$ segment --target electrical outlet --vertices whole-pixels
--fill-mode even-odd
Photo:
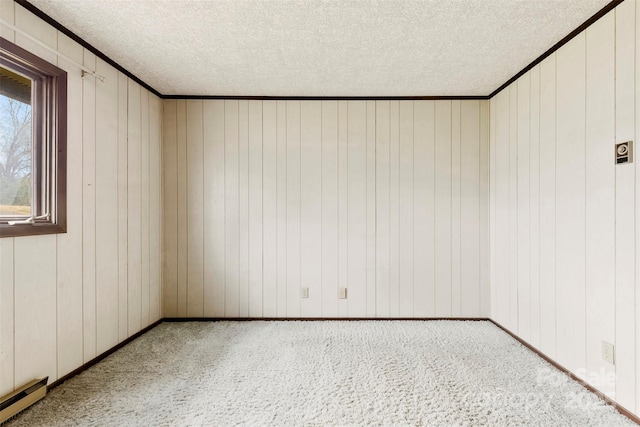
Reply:
[[[303,287],[301,290],[301,298],[304,299],[308,299],[309,297],[309,288],[307,287]]]
[[[339,299],[347,299],[347,288],[339,288]]]
[[[602,359],[612,364],[615,364],[615,362],[614,345],[610,343],[603,341],[602,342]]]

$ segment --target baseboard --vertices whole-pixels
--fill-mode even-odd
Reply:
[[[160,319],[124,340],[108,350],[104,352],[88,362],[53,382],[47,387],[48,391],[49,391],[60,385],[71,378],[77,375],[101,361],[110,355],[147,332],[162,323],[163,319]]]
[[[533,352],[535,353],[554,367],[574,380],[608,404],[614,407],[617,411],[637,424],[640,425],[640,418],[622,406],[599,390],[589,384],[579,377],[575,375],[569,370],[564,367],[532,345],[519,337],[493,319],[488,320]]]
[[[410,318],[402,317],[378,317],[374,318],[362,317],[303,317],[299,318],[283,317],[195,317],[191,318],[187,317],[169,317],[162,320],[165,322],[208,322],[231,321],[238,321],[242,322],[247,321],[491,321],[487,318],[435,317]]]

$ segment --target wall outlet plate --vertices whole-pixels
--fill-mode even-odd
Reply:
[[[612,364],[615,364],[615,360],[614,345],[610,343],[603,341],[602,342],[602,359]]]
[[[301,290],[301,298],[304,299],[308,299],[309,297],[309,288],[307,287],[303,287]]]
[[[346,288],[342,287],[344,288],[339,288],[339,299],[347,299],[347,288]]]

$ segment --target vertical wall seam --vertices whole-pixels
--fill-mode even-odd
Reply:
[[[637,113],[637,41],[637,28],[638,24],[636,20],[637,13],[634,13],[634,59],[633,63],[634,67],[634,77],[633,82],[634,88],[633,92],[634,96],[634,128],[633,135],[636,136],[637,125],[636,121]],[[637,262],[633,262],[633,283],[637,286],[633,286],[633,301],[636,302],[634,309],[635,319],[635,334],[634,338],[637,340],[638,335],[637,331],[639,314],[638,312],[637,297],[638,288],[637,283]],[[633,221],[633,227],[634,235],[636,235],[638,227],[637,220],[637,183],[636,179],[638,166],[634,165],[633,170],[633,182],[634,186],[633,197],[634,216]],[[638,366],[640,358],[640,354],[637,353],[638,343],[635,342],[636,349],[634,368],[634,376],[638,379]],[[639,391],[637,388],[638,380],[633,385],[634,393],[636,402],[639,402],[638,395]],[[634,250],[634,254],[637,261],[637,238],[633,241]],[[634,8],[639,7],[636,1]],[[640,408],[636,407],[635,410],[640,412]]]
[[[301,223],[302,215],[302,180],[301,182],[302,174],[302,146],[301,133],[302,122],[301,118],[302,102],[298,101],[299,105],[298,112],[298,172],[298,180],[299,185],[298,192],[298,241],[299,254],[298,265],[298,277],[297,292],[298,296],[297,301],[299,312],[301,312],[302,306],[302,301],[300,297],[300,290],[302,274],[301,275],[302,267],[302,221]]]
[[[222,311],[223,317],[226,313],[227,309],[226,305],[227,283],[227,266],[226,253],[227,231],[226,222],[227,216],[226,189],[227,179],[226,156],[226,127],[227,105],[227,99],[222,101],[223,111],[223,129],[222,136],[223,134],[222,146],[223,150],[222,157],[224,168],[223,166],[224,197],[222,198],[224,201],[224,225],[225,223],[224,232],[224,242],[223,246],[224,248],[223,252],[224,256],[224,271],[223,275],[224,281],[223,286]]]
[[[98,332],[98,320],[97,287],[98,279],[97,256],[97,197],[98,193],[97,188],[97,177],[96,170],[97,160],[96,156],[97,136],[97,90],[96,79],[92,79],[92,83],[94,90],[94,104],[93,113],[94,119],[93,134],[93,144],[94,148],[93,153],[93,160],[94,162],[92,170],[93,178],[93,230],[94,239],[93,243],[94,247],[94,258],[93,262],[94,268],[94,281],[93,285],[94,289],[93,295],[94,313],[94,329],[95,333],[94,346],[94,354],[97,354]],[[94,57],[92,70],[97,70],[97,58]]]
[[[176,107],[174,112],[176,125],[175,130],[175,137],[174,141],[176,165],[175,186],[176,190],[175,205],[175,235],[176,249],[178,245],[178,227],[179,221],[178,197],[177,197],[179,189],[178,184],[179,167],[178,162],[177,126],[178,120],[178,100],[174,103]],[[180,285],[178,281],[179,258],[177,249],[175,252],[175,263],[176,267],[175,272],[175,310],[174,314],[178,316],[179,308],[179,289]],[[127,198],[127,212],[128,210],[128,196]],[[128,191],[128,182],[127,184],[127,193]],[[127,121],[128,119],[128,113],[127,115]]]
[[[350,247],[349,230],[349,195],[350,191],[349,182],[349,145],[350,141],[349,134],[349,109],[351,102],[346,100],[346,196],[346,244],[347,248],[346,255],[347,272],[346,279],[347,297],[348,299],[348,289],[350,284],[349,265],[349,251]],[[347,298],[346,302],[346,309],[347,317],[349,312],[349,301]]]
[[[412,228],[412,238],[411,242],[412,246],[412,258],[411,281],[412,286],[411,289],[412,300],[411,311],[413,317],[415,314],[415,101],[411,101],[412,109],[412,169],[412,204],[411,208],[412,220],[411,224]]]
[[[507,210],[508,224],[507,228],[508,230],[508,246],[509,250],[507,258],[507,270],[508,284],[507,282],[508,297],[507,316],[509,320],[509,327],[513,329],[513,320],[511,317],[512,312],[511,307],[512,287],[514,284],[509,283],[511,280],[511,255],[512,251],[511,224],[511,166],[511,125],[512,127],[511,118],[511,93],[512,87],[508,86],[508,121],[507,154],[507,162],[509,166],[508,181],[509,185],[507,186],[508,198]],[[517,281],[515,285],[517,288]]]
[[[189,190],[190,186],[189,184],[190,180],[189,167],[189,150],[190,152],[189,133],[187,127],[189,112],[189,100],[185,100],[185,129],[184,134],[185,148],[184,146],[186,168],[185,172],[186,186],[186,198],[187,202],[185,207],[186,213],[186,237],[187,241],[186,248],[186,269],[185,292],[185,311],[186,317],[190,317],[189,310],[189,293],[190,288],[189,265],[190,255],[189,257],[190,247],[189,241],[190,217],[190,194]]]
[[[82,359],[84,363],[86,361],[85,354],[85,350],[84,315],[84,267],[84,219],[85,213],[83,208],[81,211],[82,237],[81,242],[83,257],[82,255],[81,268],[82,281],[81,292],[81,300],[82,330]],[[81,146],[81,172],[82,190],[81,194],[84,206],[84,130],[85,126],[84,121],[85,111],[84,104],[85,82],[83,79],[82,84],[82,89],[81,93],[82,99],[82,110],[81,129],[81,133],[83,136],[80,146]],[[14,380],[15,378],[15,338],[14,340]],[[83,47],[82,52],[83,59],[82,61],[84,65],[85,50]],[[15,316],[15,289],[14,291],[14,318]],[[14,289],[15,287],[15,267],[14,269]],[[15,333],[15,320],[14,322],[14,335]],[[14,257],[14,263],[15,261],[15,255]]]
[[[586,310],[587,304],[587,294],[589,290],[586,285],[587,269],[587,237],[588,233],[587,226],[587,196],[586,198],[587,187],[587,110],[586,112],[587,98],[589,93],[587,81],[588,79],[587,72],[588,68],[587,57],[588,55],[586,31],[585,29],[584,46],[584,80],[584,84],[585,102],[583,107],[584,127],[584,138],[583,142],[584,154],[584,198],[583,205],[585,214],[584,219],[584,246],[585,250],[584,255],[584,274],[585,280],[583,284],[585,290],[583,300],[584,308],[585,306],[583,321],[585,334],[584,347],[584,352],[585,356],[584,361],[584,366],[588,368],[588,342],[587,338],[588,334],[588,326]]]
[[[320,107],[320,283],[319,296],[320,310],[320,314],[323,315],[323,293],[324,289],[323,282],[323,275],[324,269],[322,268],[324,264],[324,251],[322,227],[323,221],[323,199],[324,195],[323,176],[323,113],[323,107],[326,103],[321,100]]]
[[[553,258],[554,264],[554,301],[553,305],[554,319],[554,347],[553,356],[557,357],[558,340],[557,304],[557,224],[558,220],[557,215],[557,138],[557,90],[558,86],[557,81],[557,57],[555,53],[552,54],[554,61],[554,113],[553,117],[554,143],[553,147],[554,149],[554,254]]]
[[[482,224],[480,218],[482,210],[480,208],[482,201],[481,202],[482,194],[481,187],[482,177],[481,171],[482,147],[482,125],[481,127],[483,112],[483,102],[478,100],[478,124],[477,122],[478,130],[478,184],[477,188],[478,192],[478,216],[477,220],[478,228],[478,269],[477,271],[478,283],[477,287],[479,292],[478,301],[478,314],[481,315],[483,310],[482,304],[483,280],[481,270],[482,272],[481,264],[482,252],[482,246],[480,237]]]
[[[516,309],[515,330],[520,332],[520,311],[519,272],[520,274],[519,263],[520,248],[519,245],[519,230],[520,226],[519,215],[519,198],[520,194],[519,189],[519,158],[520,154],[519,145],[519,116],[518,112],[519,102],[519,89],[516,83],[514,87],[516,92],[516,103],[515,107],[516,111],[515,120],[515,191],[515,220],[516,224],[515,253],[515,268],[516,272],[515,277],[516,285],[515,289],[516,295]]]
[[[202,228],[203,235],[205,228],[205,217],[204,212],[205,206],[205,202],[204,198],[205,194],[205,172],[206,168],[205,161],[206,156],[204,155],[205,143],[204,134],[205,136],[205,130],[204,126],[205,120],[205,116],[204,112],[205,108],[205,101],[201,101],[201,114],[202,156],[202,192],[203,196],[202,211]],[[202,268],[202,300],[203,302],[202,307],[202,311],[201,315],[205,316],[204,315],[204,308],[206,303],[205,292],[206,287],[205,284],[205,274],[206,252],[206,246],[203,237],[202,246],[202,261],[203,259]]]
[[[614,120],[614,144],[617,143],[618,132],[617,125],[617,42],[617,9],[613,9],[614,40],[613,53],[614,59],[613,63],[614,67],[614,89],[613,93],[614,101],[614,112],[613,116]],[[617,265],[617,240],[617,216],[617,168],[614,168],[614,222],[613,226],[614,230],[614,282],[613,290],[614,310],[617,304],[617,282],[618,278]],[[613,322],[614,328],[613,332],[614,344],[616,343],[617,331],[617,317],[614,311]],[[613,391],[617,391],[617,380]],[[614,371],[617,375],[617,369],[614,364]]]
[[[538,303],[539,335],[540,347],[542,347],[542,318],[541,285],[540,275],[541,257],[541,243],[540,245],[541,238],[540,234],[541,226],[540,202],[541,186],[541,178],[540,157],[541,159],[540,150],[540,144],[541,140],[540,136],[541,118],[541,95],[542,91],[541,89],[542,85],[541,80],[541,67],[538,65],[538,112],[537,110],[538,118],[538,192]]]
[[[237,202],[238,214],[237,218],[238,224],[238,243],[237,247],[238,261],[238,269],[237,273],[238,283],[238,293],[237,310],[240,315],[241,301],[240,288],[245,285],[241,282],[240,272],[241,268],[241,245],[240,241],[241,233],[240,231],[241,227],[240,221],[241,207],[240,208],[242,195],[241,194],[240,178],[241,174],[240,163],[240,159],[241,155],[240,150],[240,102],[243,102],[239,100],[236,102],[237,132],[238,137],[237,146],[238,155],[237,158],[237,179],[238,197]]]
[[[374,276],[373,274],[374,292],[374,311],[373,316],[377,317],[378,313],[377,300],[377,292],[378,288],[377,279],[377,237],[378,233],[377,226],[377,168],[377,110],[378,102],[374,100],[373,105],[374,110],[373,114],[374,120],[373,149],[374,153],[373,174],[373,184],[374,198],[373,203],[374,207],[373,212],[373,225],[374,233],[373,237],[374,241],[373,243],[374,251],[372,255],[374,260],[373,267]]]
[[[529,247],[528,254],[528,264],[529,268],[528,272],[529,294],[528,302],[529,308],[529,340],[533,342],[532,331],[532,299],[531,295],[532,279],[531,281],[532,267],[531,263],[532,257],[532,238],[531,203],[532,196],[531,187],[531,153],[532,139],[531,134],[532,130],[531,121],[532,114],[531,107],[532,101],[531,90],[533,73],[529,72],[529,98],[528,107],[529,113],[528,128],[528,137],[529,141],[528,150],[528,170],[529,174],[528,185],[528,232],[529,236],[528,243]]]
[[[435,262],[436,254],[436,220],[437,212],[435,207],[436,203],[436,179],[437,175],[435,171],[437,146],[436,133],[437,122],[436,121],[436,103],[440,101],[433,101],[433,116],[434,120],[433,133],[433,150],[432,161],[433,183],[432,192],[434,200],[433,207],[433,236],[432,247],[434,256],[433,280],[433,313],[436,313],[437,288],[436,277],[437,263]]]
[[[637,42],[638,22],[634,20],[634,69],[634,114],[634,136],[636,135],[637,129],[637,85],[638,87],[637,78]],[[636,300],[635,311],[635,337],[637,341],[638,337],[637,329],[639,328],[638,323],[640,316],[638,312],[637,295],[638,291],[637,280],[637,262],[633,263],[634,278],[633,283],[637,285],[633,287],[634,302]],[[633,194],[634,218],[634,235],[637,235],[638,226],[637,219],[637,165],[634,165],[633,174],[634,172],[634,190]],[[638,378],[638,367],[640,359],[640,354],[637,353],[638,345],[636,341],[636,352],[634,371],[635,377]],[[640,401],[638,397],[640,392],[637,388],[638,381],[635,382],[634,387],[636,402]],[[634,254],[637,261],[637,240],[637,237],[634,241]],[[636,412],[640,412],[640,407],[635,407]],[[633,5],[637,10],[638,4],[637,2]],[[634,15],[634,19],[638,16],[637,11]]]
[[[116,184],[116,195],[117,229],[118,243],[116,251],[117,263],[118,281],[117,279],[118,300],[117,308],[118,342],[121,342],[120,333],[120,263],[121,265],[120,258],[120,188],[119,184],[120,176],[120,100],[120,83],[119,72],[116,76],[117,80],[117,104],[116,113],[117,117],[116,124],[116,141],[117,145],[116,154],[116,171],[117,175]],[[161,285],[163,282],[161,279]],[[161,303],[163,302],[161,297]]]
[[[450,113],[449,117],[450,123],[449,158],[449,219],[448,217],[449,225],[449,274],[450,272],[449,281],[449,314],[453,314],[453,225],[453,168],[453,101],[449,101]]]

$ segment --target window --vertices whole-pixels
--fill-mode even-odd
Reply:
[[[66,113],[67,79],[66,72],[0,37],[0,237],[18,236],[66,232]]]

